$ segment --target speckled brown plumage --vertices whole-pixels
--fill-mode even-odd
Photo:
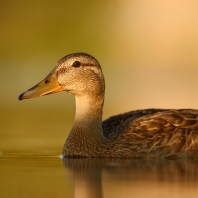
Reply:
[[[20,100],[54,93],[65,90],[75,96],[76,100],[76,112],[74,124],[66,141],[63,150],[64,157],[122,157],[171,158],[180,158],[197,157],[198,153],[198,110],[184,109],[179,110],[163,109],[151,109],[132,111],[114,116],[102,122],[102,112],[104,100],[105,84],[103,73],[99,63],[94,57],[84,53],[75,53],[63,57],[49,75],[37,85],[25,92],[19,96]]]

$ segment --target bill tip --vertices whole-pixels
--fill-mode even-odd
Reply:
[[[23,94],[24,93],[20,94],[18,98],[19,100],[23,100],[24,98],[23,99]]]

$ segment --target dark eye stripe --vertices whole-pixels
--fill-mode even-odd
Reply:
[[[72,66],[74,67],[78,67],[82,64],[78,61],[74,61],[76,62],[73,62]]]

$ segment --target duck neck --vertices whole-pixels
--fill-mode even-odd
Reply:
[[[76,113],[73,127],[67,139],[65,144],[63,153],[67,155],[86,156],[90,156],[94,154],[88,152],[93,151],[91,150],[100,146],[104,143],[105,140],[102,131],[102,111],[104,100],[104,95],[98,95],[94,97],[86,96],[76,96]]]
[[[76,96],[76,113],[74,123],[74,127],[76,126],[84,128],[85,125],[87,127],[85,128],[92,127],[90,126],[94,125],[96,130],[96,126],[101,126],[102,118],[102,112],[104,99],[104,97],[100,95],[95,97],[85,96]]]

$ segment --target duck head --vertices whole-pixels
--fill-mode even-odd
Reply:
[[[75,54],[70,54],[60,59],[55,67],[49,74],[46,78],[36,85],[23,93],[19,96],[19,100],[28,99],[46,95],[55,93],[63,91],[66,91],[76,96],[89,95],[97,95],[104,94],[105,85],[104,81],[104,77],[99,62],[95,58],[88,54],[84,53],[73,53]]]

